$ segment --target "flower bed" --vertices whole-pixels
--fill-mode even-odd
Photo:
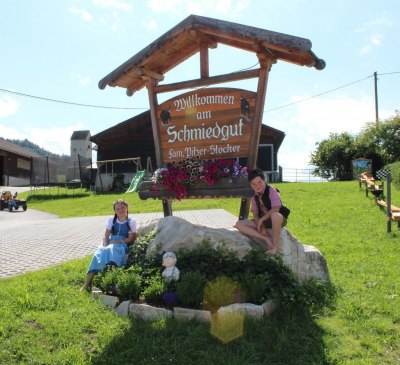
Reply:
[[[216,182],[226,179],[233,181],[239,178],[247,178],[247,168],[240,165],[238,161],[234,159],[202,160],[198,159],[187,159],[177,162],[170,163],[166,168],[157,169],[153,177],[153,191],[157,192],[161,190],[165,190],[169,193],[174,193],[176,199],[180,200],[188,195],[188,188],[192,186],[207,185],[213,187]]]

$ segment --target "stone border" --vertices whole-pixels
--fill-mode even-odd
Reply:
[[[133,302],[130,300],[124,301],[120,303],[118,297],[107,295],[98,290],[93,290],[92,294],[94,299],[98,299],[104,304],[116,312],[119,316],[126,317],[138,318],[146,321],[150,321],[162,318],[174,318],[183,321],[195,321],[207,323],[212,323],[213,314],[210,311],[176,307],[172,310]],[[273,300],[268,300],[261,305],[257,305],[250,303],[238,303],[218,308],[217,316],[222,316],[227,313],[232,312],[244,317],[247,316],[257,319],[270,316],[277,307],[277,302]]]

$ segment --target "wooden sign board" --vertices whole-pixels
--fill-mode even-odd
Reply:
[[[163,163],[178,161],[188,158],[198,157],[202,159],[212,159],[244,157],[248,156],[251,133],[257,93],[251,91],[229,88],[209,88],[182,94],[162,103],[157,109],[157,121],[159,130],[160,144]]]

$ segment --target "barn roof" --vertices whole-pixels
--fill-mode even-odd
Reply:
[[[325,61],[317,57],[311,50],[311,41],[307,39],[231,22],[194,15],[190,15],[185,19],[99,81],[98,88],[103,89],[108,85],[113,87],[117,86],[128,89],[126,94],[130,95],[144,87],[149,76],[162,82],[164,74],[198,52],[204,44],[213,49],[220,43],[254,53],[266,53],[276,60],[281,60],[322,70],[325,66]]]
[[[30,158],[33,157],[41,157],[36,153],[34,152],[29,150],[18,145],[7,141],[0,137],[0,151],[3,151],[13,153],[21,156]]]
[[[144,124],[149,125],[149,128],[151,128],[150,117],[150,111],[148,110],[146,111],[141,113],[122,122],[118,123],[118,124],[104,130],[90,137],[90,141],[96,144],[100,144],[99,143],[103,138],[107,138],[107,136],[111,133],[113,133],[116,129],[125,127],[129,125],[138,126]]]

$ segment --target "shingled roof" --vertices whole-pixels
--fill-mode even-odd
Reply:
[[[277,60],[282,60],[303,66],[314,67],[318,70],[322,70],[325,66],[325,61],[317,57],[311,50],[311,41],[307,39],[231,22],[194,15],[191,15],[185,19],[145,48],[125,62],[116,69],[99,81],[98,88],[103,89],[108,85],[113,87],[118,86],[127,89],[127,94],[131,95],[145,86],[149,76],[161,82],[164,78],[164,74],[198,52],[204,44],[209,48],[214,48],[220,43],[254,53],[265,53]]]
[[[14,154],[30,158],[33,157],[40,157],[38,154],[28,149],[22,147],[18,145],[5,140],[2,138],[0,138],[0,150],[7,152],[14,153]]]

